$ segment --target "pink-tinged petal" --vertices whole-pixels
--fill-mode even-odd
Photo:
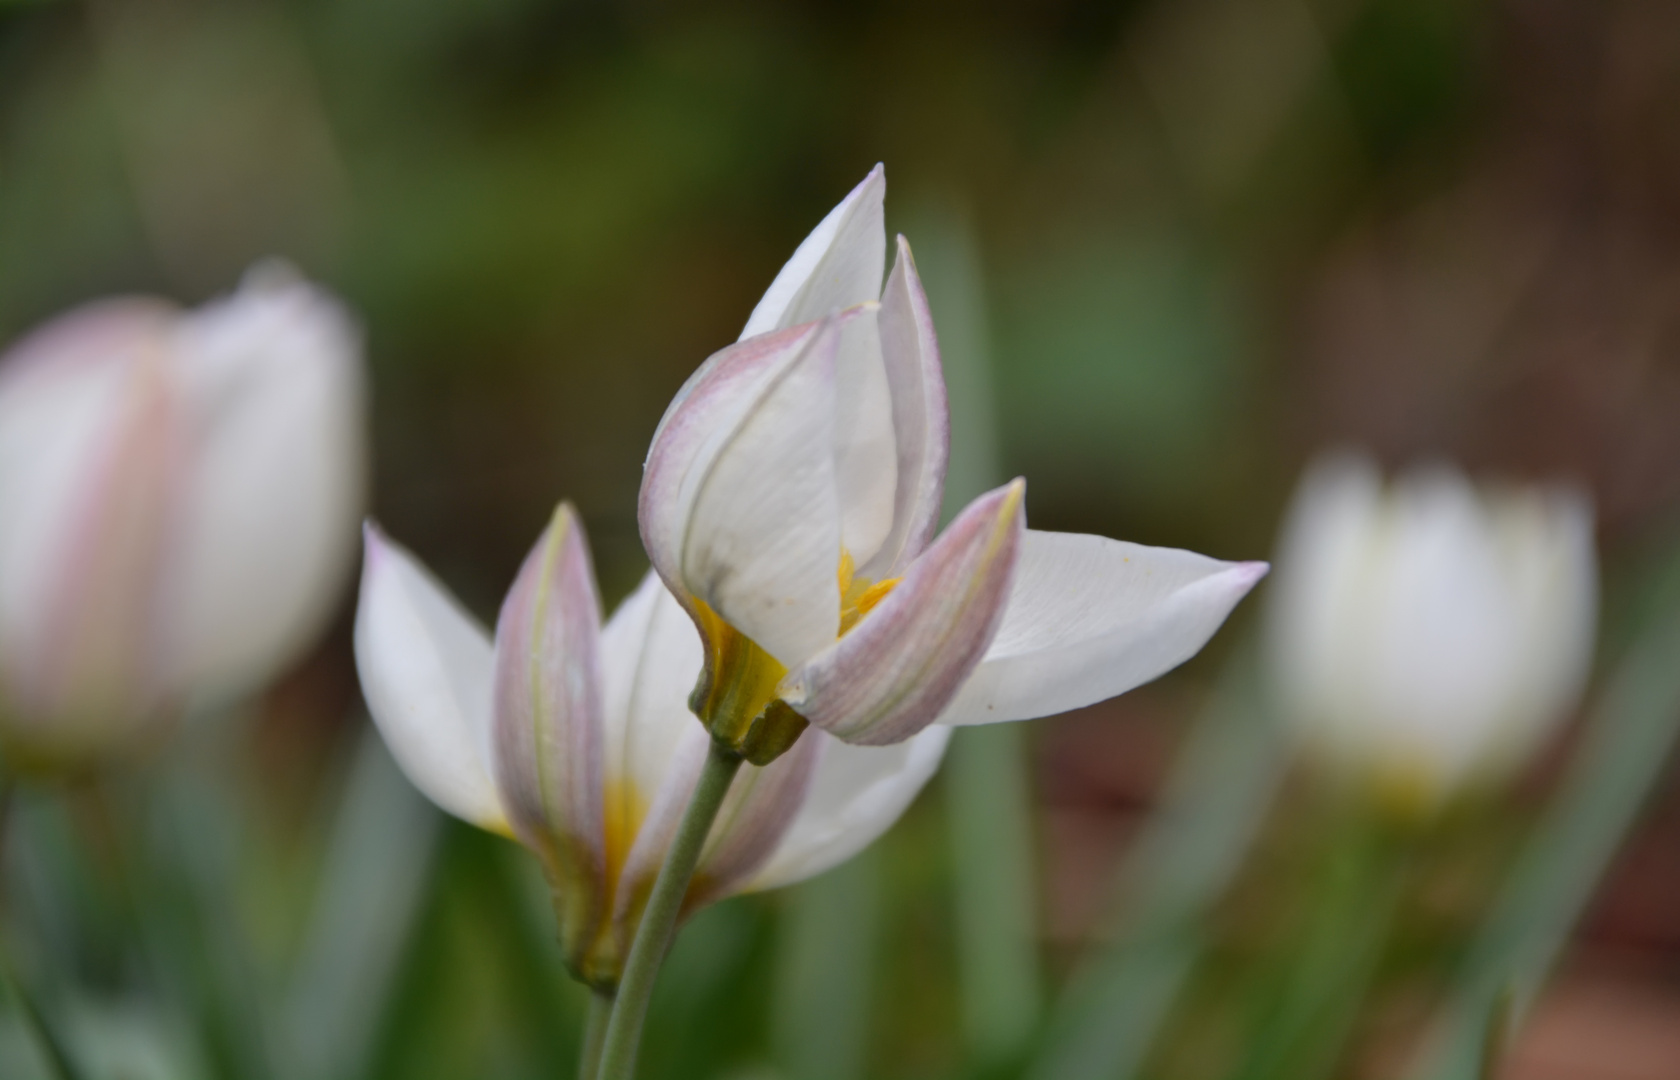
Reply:
[[[197,689],[223,693],[246,692],[271,678],[311,642],[338,604],[354,558],[357,525],[364,508],[366,457],[361,334],[339,302],[276,263],[254,266],[235,293],[183,316],[173,345],[188,423],[189,466],[171,545],[165,659],[177,679]]]
[[[936,720],[980,661],[1000,624],[1025,524],[1024,481],[1018,480],[974,500],[910,568],[896,587],[845,636],[809,662],[790,672],[779,688],[782,699],[813,724],[851,743],[880,746],[906,740]]]
[[[878,164],[852,192],[836,206],[798,247],[753,311],[740,339],[823,318],[835,312],[879,299],[885,256],[885,238],[883,208],[885,193],[884,167]]]
[[[106,747],[159,707],[177,689],[160,678],[155,659],[161,576],[171,512],[180,485],[181,409],[167,351],[176,311],[160,303],[131,299],[88,306],[48,323],[8,351],[0,374],[0,676],[8,700],[1,706],[15,763],[22,756],[81,757]]]
[[[842,327],[835,360],[834,449],[836,482],[840,506],[842,543],[856,565],[866,565],[888,540],[893,530],[898,476],[898,454],[895,435],[892,388],[883,356],[883,344],[878,324],[880,309],[871,304],[850,312]]]
[[[867,561],[858,555],[859,573],[875,581],[898,575],[925,549],[935,533],[942,504],[950,437],[948,406],[939,347],[927,301],[907,240],[898,237],[898,255],[882,296],[878,324],[885,375],[890,389],[892,426],[895,434],[896,474],[893,526],[875,555]]]
[[[357,667],[368,709],[390,751],[410,781],[439,807],[465,821],[501,833],[508,829],[490,772],[488,736],[492,690],[493,647],[487,633],[409,552],[391,541],[371,522],[365,529],[365,555],[354,637]]]
[[[809,790],[819,752],[815,739],[808,734],[767,767],[743,765],[719,813],[685,904],[688,912],[738,890],[751,878],[778,847]],[[620,877],[614,900],[613,934],[623,955],[627,950],[654,880],[668,850],[703,765],[711,741],[697,722],[683,733],[655,792]]]
[[[837,631],[840,513],[834,474],[834,359],[842,318],[749,339],[711,357],[680,392],[656,431],[645,469],[638,509],[642,538],[656,569],[678,598],[695,597],[785,665],[804,659],[833,640]]]
[[[938,722],[949,724],[972,724],[1032,718],[1066,711],[1112,697],[1154,678],[1194,655],[1219,627],[1235,605],[1268,570],[1265,563],[1226,563],[1186,551],[1141,546],[1097,536],[1029,531],[1025,535],[1019,563],[1001,625],[984,659]]]
[[[766,890],[803,881],[842,863],[867,847],[899,819],[940,765],[952,729],[934,724],[905,742],[883,747],[853,746],[816,729],[804,737],[820,747],[809,792],[777,849],[742,891]]]
[[[767,767],[743,766],[714,824],[687,900],[690,910],[740,890],[776,851],[807,797],[821,746],[809,733]]]
[[[562,940],[574,971],[582,965],[586,939],[605,900],[600,609],[586,537],[573,509],[563,503],[523,565],[504,603],[497,627],[493,722],[494,774],[514,834],[537,854],[553,887]]]

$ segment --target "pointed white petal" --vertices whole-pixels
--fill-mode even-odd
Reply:
[[[697,680],[703,660],[700,638],[692,622],[655,572],[650,570],[636,590],[622,603],[607,624],[601,638],[605,710],[605,765],[609,797],[623,800],[623,805],[608,812],[624,822],[637,822],[674,767],[683,738],[704,730],[688,706],[688,697]]]
[[[562,504],[524,563],[504,603],[497,626],[493,718],[493,770],[504,808],[517,837],[541,857],[555,887],[566,890],[568,904],[598,903],[604,882],[602,700],[600,610],[586,536],[571,506]],[[572,929],[563,917],[562,937]]]
[[[753,890],[776,888],[815,876],[860,852],[896,822],[938,768],[952,730],[948,726],[934,724],[905,742],[883,747],[853,746],[817,730],[804,736],[820,744],[820,753],[807,797],[779,846],[747,887]]]
[[[892,534],[898,481],[898,455],[894,426],[893,394],[884,360],[878,321],[880,310],[871,304],[853,313],[842,328],[835,360],[835,473],[841,512],[842,542],[857,567],[868,564]]]
[[[798,247],[753,311],[740,339],[812,321],[861,303],[879,299],[885,258],[883,203],[885,194],[884,168],[878,164],[852,192],[836,206]]]
[[[907,241],[898,237],[898,255],[883,293],[878,321],[882,359],[889,388],[896,460],[892,526],[876,554],[867,561],[854,550],[861,575],[876,580],[896,576],[927,547],[937,526],[942,502],[950,441],[948,407],[939,348],[926,298]]]
[[[952,724],[975,724],[1046,716],[1103,700],[1151,680],[1195,654],[1266,571],[1265,563],[1226,563],[1186,551],[1141,546],[1097,536],[1027,531],[1003,621],[984,659],[938,722]]]
[[[392,754],[411,782],[443,810],[483,828],[505,832],[507,827],[485,755],[491,705],[493,650],[488,634],[412,556],[370,524],[365,529],[366,542],[362,582],[355,627],[355,652],[362,689],[371,715]]]
[[[844,637],[801,667],[792,670],[777,689],[784,700],[811,723],[849,742],[879,746],[907,739],[937,719],[981,659],[1002,621],[1025,525],[1024,482],[1019,480],[975,499],[907,572],[900,583]]]
[[[364,414],[359,332],[337,301],[275,266],[258,266],[235,294],[183,317],[177,337],[178,368],[189,418],[190,465],[172,549],[168,636],[169,661],[187,682],[220,692],[246,690],[267,680],[306,646],[336,604],[353,556],[356,524],[362,513],[365,483]]]
[[[674,400],[654,436],[641,487],[639,518],[644,544],[657,570],[674,593],[696,597],[785,665],[795,664],[835,639],[838,621],[839,504],[835,485],[833,444],[834,354],[843,318],[752,338],[709,358]]]

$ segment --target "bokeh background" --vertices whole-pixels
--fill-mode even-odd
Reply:
[[[1393,465],[1447,456],[1482,474],[1575,481],[1597,500],[1612,643],[1680,507],[1680,8],[1663,0],[1220,0],[670,3],[593,0],[15,0],[0,6],[0,339],[83,299],[135,290],[196,302],[227,290],[254,258],[280,254],[343,295],[363,319],[372,378],[375,515],[487,619],[558,498],[572,498],[586,519],[609,603],[646,568],[634,525],[640,462],[665,403],[695,365],[736,336],[757,297],[804,233],[879,160],[887,164],[889,227],[911,238],[953,378],[954,499],[1026,474],[1032,524],[1245,558],[1265,557],[1300,464],[1325,445],[1365,445]],[[189,883],[179,922],[247,941],[242,969],[217,948],[175,982],[136,973],[104,835],[114,812],[96,792],[31,809],[44,896],[77,881],[55,948],[75,958],[53,993],[138,1076],[264,1076],[235,987],[291,986],[285,1015],[304,1074],[407,1078],[556,1076],[570,1065],[579,1005],[552,946],[540,887],[514,847],[435,816],[369,750],[349,647],[350,583],[342,618],[310,659],[182,762],[172,843]],[[942,778],[877,850],[807,887],[728,903],[699,918],[672,957],[644,1066],[656,1077],[936,1077],[995,1073],[1083,951],[1100,946],[1115,879],[1189,725],[1255,623],[1252,601],[1202,658],[1126,698],[956,749],[988,783]],[[1680,1076],[1680,782],[1669,776],[1629,839],[1501,1076],[1585,1078]],[[1415,1014],[1403,1001],[1376,1019],[1336,1074],[1391,1076]],[[179,1000],[210,1001],[222,1016],[209,1052],[184,1051]],[[318,892],[345,865],[365,869],[324,929]],[[1026,948],[974,952],[975,933],[1026,925]],[[985,818],[987,799],[1028,812]]]

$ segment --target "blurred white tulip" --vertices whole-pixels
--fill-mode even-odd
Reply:
[[[566,962],[577,978],[605,991],[616,984],[651,888],[705,760],[710,739],[687,705],[702,664],[702,644],[686,614],[652,571],[603,626],[582,524],[564,503],[529,556],[503,605],[493,639],[411,555],[369,526],[356,630],[356,654],[365,698],[388,747],[411,781],[441,808],[481,828],[516,837],[538,857],[551,886]],[[950,732],[935,726],[895,747],[854,747],[816,730],[766,768],[745,767],[736,778],[686,896],[688,911],[734,893],[789,884],[830,868],[863,849],[897,820],[938,766]]]
[[[1522,764],[1576,703],[1590,667],[1596,626],[1597,586],[1591,508],[1580,494],[1553,488],[1473,487],[1461,474],[1441,466],[1415,470],[1386,487],[1375,465],[1362,458],[1337,454],[1313,464],[1302,481],[1283,528],[1268,618],[1270,665],[1280,702],[1321,759],[1415,808],[1429,808],[1466,782],[1497,780]]]
[[[351,561],[365,490],[364,397],[359,331],[340,304],[280,264],[261,264],[248,273],[237,292],[187,312],[158,300],[129,298],[94,303],[59,317],[18,342],[0,362],[0,745],[8,769],[45,770],[78,766],[126,745],[197,697],[221,697],[254,689],[277,673],[321,628]]]

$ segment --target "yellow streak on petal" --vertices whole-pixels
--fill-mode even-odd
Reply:
[[[628,777],[608,779],[605,784],[603,813],[605,869],[608,897],[614,895],[622,871],[646,813],[646,803]]]
[[[689,705],[713,736],[729,746],[739,746],[752,723],[776,697],[776,688],[788,670],[753,641],[737,630],[700,599],[691,597],[690,601],[706,650],[706,666]]]

